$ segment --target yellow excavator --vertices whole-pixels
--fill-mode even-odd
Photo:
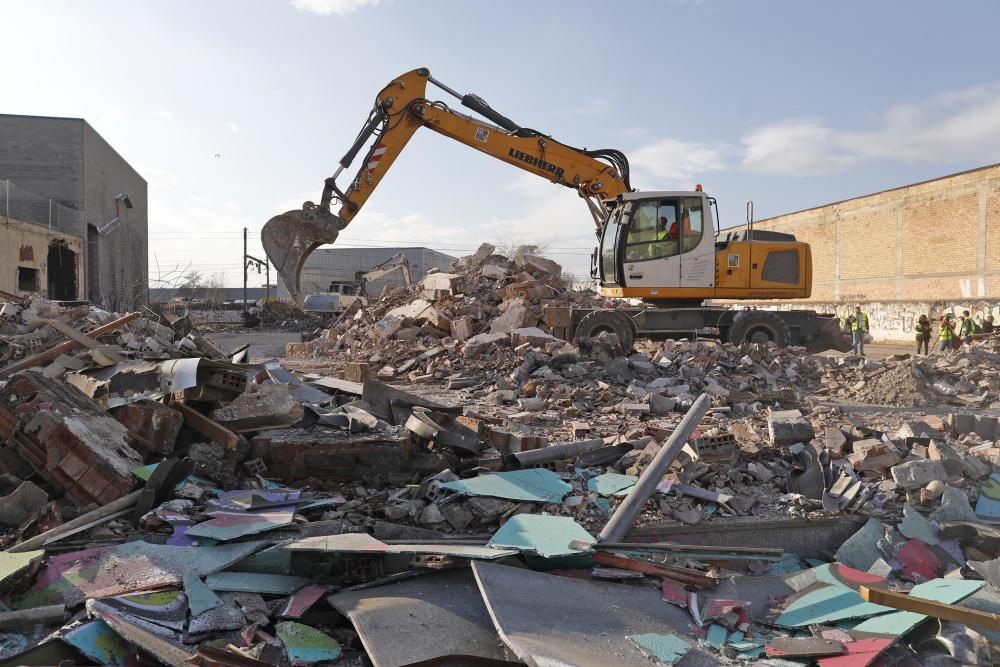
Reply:
[[[263,247],[294,300],[301,302],[300,276],[307,256],[320,245],[332,243],[362,208],[418,128],[425,127],[521,169],[576,191],[586,204],[594,222],[599,245],[593,252],[591,272],[605,297],[639,299],[643,305],[606,309],[583,308],[546,308],[545,325],[554,334],[567,339],[593,336],[603,331],[616,332],[627,350],[636,337],[673,337],[714,336],[737,343],[773,341],[779,345],[803,345],[814,351],[851,348],[835,317],[808,310],[771,310],[703,305],[706,300],[787,300],[811,296],[812,268],[810,247],[789,234],[754,230],[750,219],[745,229],[721,234],[716,228],[717,206],[699,185],[692,191],[637,191],[631,188],[628,159],[616,149],[589,150],[572,147],[536,130],[517,125],[475,94],[461,94],[432,76],[427,68],[418,68],[393,79],[377,96],[369,117],[332,176],[327,178],[319,203],[307,202],[301,208],[271,218],[262,230]],[[427,98],[428,83],[451,96],[476,115],[461,114],[442,101]],[[366,147],[360,169],[342,188],[336,181]]]

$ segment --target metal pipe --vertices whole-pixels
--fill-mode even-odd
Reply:
[[[517,461],[517,466],[523,468],[546,463],[574,458],[586,452],[592,451],[604,446],[604,441],[598,438],[585,441],[561,444],[556,444],[537,449],[515,453],[511,458]]]
[[[667,469],[677,456],[690,438],[702,417],[706,414],[711,404],[711,398],[706,394],[702,394],[694,403],[669,438],[644,471],[625,499],[619,506],[598,537],[598,542],[621,542],[640,511],[661,480]]]

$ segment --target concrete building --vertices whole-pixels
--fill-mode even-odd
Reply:
[[[301,277],[303,294],[327,292],[331,282],[344,283],[353,283],[358,271],[366,272],[399,253],[404,254],[409,262],[412,281],[417,282],[423,278],[429,269],[436,268],[444,270],[457,258],[423,247],[343,248],[319,248],[307,258]],[[401,285],[403,280],[398,272],[383,279],[374,281],[368,285],[369,295],[377,296],[386,284]],[[289,298],[288,290],[279,277],[278,288],[279,298]]]
[[[836,312],[843,317],[858,303],[868,311],[873,336],[880,340],[912,340],[912,326],[920,314],[936,315],[968,309],[978,319],[992,313],[1000,322],[1000,168],[997,164],[759,221],[754,227],[794,234],[798,240],[811,244],[813,261],[813,297],[791,303],[783,307],[807,307],[823,312]]]
[[[148,221],[146,181],[84,119],[24,116],[0,114],[0,221],[0,289],[20,294],[40,291],[60,300],[86,299],[105,308],[123,310],[145,301],[147,287]]]

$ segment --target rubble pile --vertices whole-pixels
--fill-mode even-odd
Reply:
[[[402,378],[417,382],[453,376],[465,369],[477,369],[496,360],[492,358],[499,348],[512,345],[512,332],[524,330],[515,346],[523,344],[528,336],[539,336],[553,342],[557,340],[536,329],[542,319],[544,305],[606,305],[594,292],[569,291],[561,283],[562,266],[545,258],[525,254],[518,265],[495,252],[491,244],[483,244],[476,254],[458,260],[448,272],[432,271],[419,284],[409,288],[387,288],[381,296],[365,306],[358,300],[313,341],[289,345],[288,356],[336,355],[356,361],[368,362],[381,379]],[[516,353],[509,351],[507,363],[516,357]]]
[[[853,357],[821,357],[817,359],[825,363],[822,394],[871,404],[901,407],[947,405],[981,407],[1000,407],[1000,340],[990,337],[948,352],[931,356],[913,357],[902,355],[884,360],[860,359]]]
[[[528,258],[523,270],[485,250],[458,269],[349,313],[305,350],[337,357],[338,375],[289,371],[301,362],[234,363],[182,319],[167,327],[139,317],[35,302],[14,305],[0,333],[8,357],[0,369],[0,598],[0,664],[321,665],[499,664],[634,665],[679,664],[996,664],[1000,599],[1000,479],[1000,420],[978,407],[991,401],[993,343],[979,343],[942,361],[837,362],[793,349],[702,341],[641,341],[628,351],[608,332],[572,345],[535,328],[544,301],[594,298],[560,290],[555,269]],[[918,369],[931,384],[954,380],[954,364],[986,397],[974,406],[959,401],[945,418],[912,410],[854,413],[839,385]],[[471,319],[470,336],[459,341],[428,308],[451,321]],[[518,283],[537,296],[498,294]],[[37,333],[45,342],[32,348],[24,337]]]

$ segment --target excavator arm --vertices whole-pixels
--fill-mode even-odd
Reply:
[[[265,251],[297,303],[301,303],[300,275],[307,257],[316,247],[334,242],[340,233],[360,211],[418,128],[424,127],[552,182],[575,190],[586,202],[600,234],[606,221],[608,207],[606,203],[631,190],[628,161],[624,154],[614,149],[588,150],[571,147],[529,128],[522,127],[497,112],[479,97],[471,94],[462,95],[433,78],[427,68],[419,68],[396,78],[378,94],[371,114],[334,174],[326,180],[319,204],[307,201],[301,210],[290,211],[272,218],[262,229],[262,240]],[[461,104],[490,122],[457,112],[441,101],[429,101],[426,96],[428,82],[460,100]],[[366,149],[361,165],[351,181],[342,188],[336,181],[349,168],[362,149]]]

